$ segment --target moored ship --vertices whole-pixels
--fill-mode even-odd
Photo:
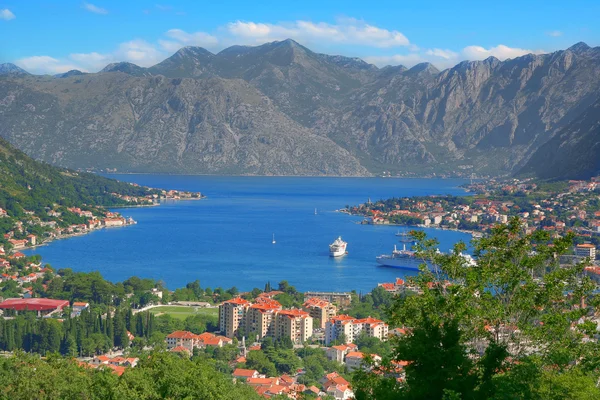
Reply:
[[[330,256],[335,257],[343,256],[347,253],[346,248],[347,250],[347,242],[344,242],[340,235],[333,243],[329,245]]]
[[[407,250],[405,244],[402,250],[397,249],[396,245],[394,245],[394,249],[391,254],[386,254],[376,257],[376,261],[380,264],[385,266],[418,270],[419,262],[415,255],[415,251]]]
[[[396,245],[394,245],[394,249],[391,254],[386,254],[376,257],[376,261],[380,264],[384,266],[414,270],[419,270],[419,265],[425,262],[424,260],[418,258],[413,250],[406,250],[406,245],[404,245],[402,250],[397,249]],[[472,256],[461,252],[459,255],[464,261],[464,265],[471,267],[477,266],[477,263]],[[432,268],[430,262],[426,262],[430,269]],[[437,249],[438,254],[441,252]]]

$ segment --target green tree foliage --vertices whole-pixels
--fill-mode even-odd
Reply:
[[[140,399],[184,399],[217,400],[261,399],[250,386],[239,384],[234,384],[229,376],[224,375],[216,370],[210,360],[196,359],[192,361],[166,352],[156,352],[145,358],[134,368],[130,368],[120,377],[105,368],[93,369],[81,367],[74,360],[53,356],[44,361],[34,355],[18,354],[14,357],[0,358],[0,399],[20,400],[25,399],[47,400],[54,399],[82,399],[99,400],[112,399],[117,400]]]
[[[96,205],[112,206],[128,204],[124,201],[110,194],[112,193],[134,196],[143,196],[157,192],[145,188],[87,173],[82,173],[55,167],[32,159],[13,147],[5,140],[0,137],[0,208],[6,209],[11,217],[23,217],[23,209],[42,214],[45,207],[52,207],[54,203],[65,206]]]
[[[597,387],[599,351],[598,341],[591,335],[595,326],[582,322],[598,305],[593,282],[583,274],[583,264],[569,267],[559,266],[558,259],[572,247],[572,235],[552,241],[546,233],[523,234],[519,219],[513,219],[509,224],[495,227],[489,237],[474,241],[474,251],[478,266],[468,266],[461,254],[466,245],[458,243],[451,254],[436,253],[437,243],[421,233],[415,233],[419,255],[437,267],[433,272],[424,266],[414,283],[421,290],[418,295],[397,298],[391,308],[391,318],[394,323],[407,329],[409,334],[393,341],[392,360],[409,362],[404,368],[406,376],[403,382],[398,382],[393,366],[386,361],[374,370],[378,373],[359,371],[354,377],[356,399],[495,399],[600,398],[600,391]]]

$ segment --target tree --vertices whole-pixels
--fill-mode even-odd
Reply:
[[[555,385],[563,390],[564,398],[574,398],[572,392],[584,397],[600,396],[600,391],[591,383],[598,379],[597,371],[599,346],[597,341],[583,342],[589,324],[580,324],[590,311],[580,303],[597,306],[598,300],[594,292],[596,286],[583,272],[583,264],[567,267],[559,265],[560,255],[566,253],[572,245],[573,235],[551,241],[547,233],[542,231],[524,235],[519,219],[512,219],[509,224],[494,227],[489,237],[476,240],[473,244],[477,265],[471,266],[460,253],[467,248],[463,243],[458,243],[450,254],[437,253],[437,241],[426,238],[424,233],[415,232],[417,254],[432,267],[432,271],[424,264],[419,275],[413,282],[420,289],[417,295],[396,298],[391,308],[391,323],[408,328],[408,334],[393,342],[393,360],[408,362],[405,368],[406,380],[400,384],[395,378],[393,364],[385,362],[372,373],[361,371],[354,376],[356,399],[375,399],[470,398],[477,399],[500,398],[543,398],[544,390]]]
[[[250,351],[245,359],[247,359],[246,364],[247,368],[254,369],[267,376],[272,377],[277,375],[277,371],[274,362],[270,361],[265,352],[261,351]]]

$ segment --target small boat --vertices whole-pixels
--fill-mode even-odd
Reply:
[[[333,243],[329,245],[330,256],[335,257],[343,256],[343,255],[347,254],[347,242],[344,242],[340,235]]]
[[[272,240],[272,244],[276,244],[276,242],[274,234],[273,235]]]
[[[394,235],[398,237],[399,237],[399,241],[402,242],[407,243],[412,242],[414,241],[409,232],[405,231],[399,231]]]

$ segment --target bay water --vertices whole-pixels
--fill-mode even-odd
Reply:
[[[99,230],[86,235],[57,241],[27,252],[40,255],[55,268],[71,268],[76,271],[100,271],[104,277],[112,281],[120,281],[132,276],[163,280],[171,290],[198,279],[202,287],[236,287],[240,290],[262,289],[267,281],[274,285],[284,279],[302,291],[369,291],[379,283],[390,281],[416,272],[380,266],[374,261],[377,255],[391,252],[395,243],[401,246],[395,234],[400,228],[395,226],[360,225],[362,219],[335,211],[346,206],[392,197],[454,194],[465,194],[460,187],[466,181],[454,179],[339,178],[140,175],[111,174],[112,178],[152,187],[202,192],[208,198],[201,200],[164,201],[160,206],[116,210],[139,221],[137,225]],[[440,241],[440,250],[447,251],[457,240],[470,241],[470,235],[448,230],[425,229],[426,233]],[[329,257],[328,245],[339,236],[348,243],[348,255],[338,258]],[[274,234],[276,243],[271,243]]]

